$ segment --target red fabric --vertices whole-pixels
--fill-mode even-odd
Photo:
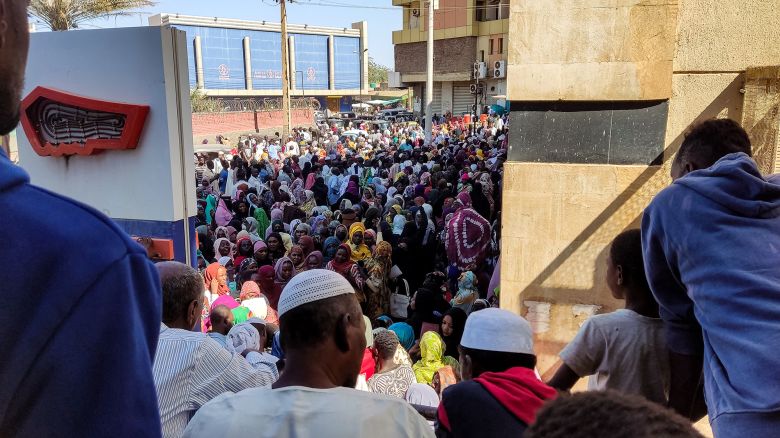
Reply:
[[[375,372],[375,368],[376,364],[371,351],[367,347],[364,351],[363,359],[362,361],[360,374],[364,374],[367,381]]]
[[[474,380],[483,386],[495,399],[520,420],[529,425],[534,422],[537,411],[541,408],[545,401],[556,398],[557,391],[539,380],[532,369],[521,367],[515,367],[503,372],[488,372],[482,374]]]
[[[462,271],[472,270],[484,261],[490,243],[491,233],[490,223],[471,208],[466,207],[460,209],[454,213],[446,228],[445,248],[449,261]]]
[[[444,403],[439,403],[437,411],[438,421],[439,419],[439,425],[448,431],[451,431],[451,427],[446,411],[444,407]]]

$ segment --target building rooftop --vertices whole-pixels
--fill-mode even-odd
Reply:
[[[149,24],[152,26],[175,25],[201,26],[208,27],[240,29],[248,30],[281,32],[281,27],[280,23],[265,21],[255,21],[225,18],[213,17],[194,16],[181,14],[162,13],[149,17]],[[318,26],[303,24],[287,24],[287,31],[291,33],[302,34],[322,34],[360,37],[360,30],[352,28],[353,24],[348,27],[332,27]]]

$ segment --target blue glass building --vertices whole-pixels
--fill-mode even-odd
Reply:
[[[178,14],[161,14],[150,17],[149,25],[174,27],[186,32],[190,88],[199,89],[207,96],[246,98],[279,97],[282,93],[281,27],[279,23],[251,21],[206,17],[185,16]],[[288,24],[288,49],[291,97],[315,97],[321,105],[335,111],[351,110],[352,98],[367,92],[367,23],[363,21],[341,28]]]

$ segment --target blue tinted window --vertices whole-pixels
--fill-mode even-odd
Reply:
[[[281,41],[281,34],[276,32],[256,31],[247,31],[246,35],[250,37],[250,47],[253,89],[273,89],[278,90],[282,88]]]
[[[306,90],[311,89],[315,89],[319,90],[328,89],[329,84],[328,79],[328,44],[327,36],[316,35],[294,34],[295,60],[295,72],[291,72],[290,76],[295,78],[296,88]]]
[[[190,88],[196,88],[197,85],[196,80],[195,66],[194,47],[194,39],[197,34],[196,27],[176,25],[174,27],[185,32],[186,45],[188,62],[188,75]]]
[[[349,37],[334,37],[335,89],[358,89],[360,86],[360,42],[359,38]]]
[[[194,36],[200,36],[201,40],[204,80],[205,89],[245,89],[243,50],[243,39],[245,31],[234,29],[216,28],[192,26],[177,26],[176,27],[187,32],[188,48],[188,56],[191,62],[189,67],[191,87],[195,85],[195,76],[194,47]]]

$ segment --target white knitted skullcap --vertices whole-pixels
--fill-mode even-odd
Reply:
[[[479,350],[514,353],[518,353],[534,355],[532,330],[530,324],[523,318],[509,311],[495,308],[488,308],[471,313],[468,317],[460,344],[464,347]]]
[[[294,276],[284,288],[280,297],[278,308],[278,316],[280,317],[285,313],[295,308],[305,304],[329,298],[346,294],[354,294],[354,289],[344,277],[333,271],[318,269],[304,271]]]

